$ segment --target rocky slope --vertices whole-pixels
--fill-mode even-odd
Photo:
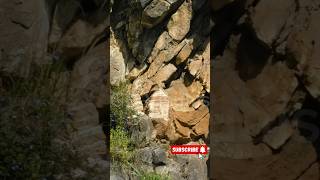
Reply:
[[[207,179],[206,161],[194,156],[177,156],[171,157],[166,148],[170,144],[179,144],[208,142],[209,117],[210,70],[210,32],[213,24],[210,20],[209,2],[201,0],[169,0],[125,1],[114,1],[111,14],[110,65],[111,85],[116,85],[120,82],[126,80],[130,82],[130,93],[134,102],[134,107],[148,122],[152,122],[150,126],[151,132],[147,135],[152,143],[138,150],[144,162],[144,168],[162,174],[168,174],[174,179]]]
[[[220,2],[212,1],[213,12],[212,17],[215,24],[211,33],[213,78],[213,125],[210,131],[210,143],[212,150],[213,164],[211,177],[219,180],[240,179],[319,179],[319,165],[318,161],[319,143],[319,65],[320,39],[317,33],[320,29],[318,20],[320,13],[320,2],[312,0],[296,1],[287,0],[281,1],[268,0],[252,1],[239,0],[229,1],[225,0]]]

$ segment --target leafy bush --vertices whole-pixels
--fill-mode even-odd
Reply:
[[[136,113],[132,107],[132,100],[129,92],[128,83],[126,82],[122,82],[115,86],[111,87],[111,123],[112,123],[110,135],[110,152],[112,156],[113,164],[117,164],[117,166],[121,166],[122,168],[126,168],[131,161],[134,155],[133,143],[132,143],[128,129],[129,120],[133,117]]]
[[[161,175],[154,172],[147,172],[142,170],[138,170],[135,166],[140,166],[134,159],[135,155],[134,147],[136,146],[134,141],[132,142],[129,129],[134,124],[139,121],[139,117],[135,111],[132,107],[132,100],[129,91],[128,82],[123,82],[116,86],[112,87],[111,98],[111,119],[114,123],[111,129],[110,138],[110,152],[112,156],[112,160],[115,165],[115,168],[120,168],[120,171],[127,173],[136,178],[144,180],[169,180],[170,178],[165,175]]]
[[[129,119],[133,120],[133,118],[136,114],[135,110],[132,107],[132,99],[130,95],[128,84],[127,82],[122,82],[117,86],[113,86],[111,89],[111,106],[110,104],[111,110],[111,120],[114,121],[115,126],[120,127],[126,129],[128,125]]]
[[[122,128],[118,128],[114,129],[111,129],[111,133],[110,138],[111,139],[110,144],[110,151],[114,162],[117,161],[121,163],[126,164],[130,162],[133,156],[133,149],[129,147],[131,147],[130,137],[128,135]]]

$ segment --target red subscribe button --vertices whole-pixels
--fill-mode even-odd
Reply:
[[[206,145],[173,145],[171,147],[170,145],[171,152],[170,150],[171,154],[208,154],[208,146]]]

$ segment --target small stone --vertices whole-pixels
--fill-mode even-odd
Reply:
[[[203,119],[193,127],[194,132],[199,136],[204,135],[206,137],[208,137],[209,131],[209,114],[207,114]]]
[[[153,152],[151,147],[144,147],[146,148],[139,149],[137,153],[137,160],[138,160],[146,164],[151,165],[153,161]]]
[[[132,80],[136,79],[136,78],[142,74],[147,68],[148,67],[147,64],[144,64],[138,67],[134,67],[127,76],[127,79]]]
[[[177,133],[181,134],[184,138],[185,137],[190,138],[190,136],[192,132],[193,131],[189,128],[182,125],[179,121],[175,120],[174,122],[175,124]]]
[[[156,165],[165,165],[167,161],[167,155],[165,150],[161,148],[157,148],[153,150],[153,161],[152,163]]]
[[[191,75],[196,76],[199,72],[201,70],[202,64],[202,56],[197,56],[196,58],[191,61],[188,65],[188,69]]]
[[[176,58],[176,64],[178,64],[178,65],[186,61],[190,55],[193,49],[193,40],[188,40],[186,45],[183,47],[179,53]]]

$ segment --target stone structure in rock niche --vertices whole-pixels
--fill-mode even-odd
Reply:
[[[148,101],[147,108],[148,106],[148,116],[152,119],[159,119],[167,121],[169,120],[169,98],[165,91],[164,90],[160,88],[160,89],[154,92],[150,97]]]

